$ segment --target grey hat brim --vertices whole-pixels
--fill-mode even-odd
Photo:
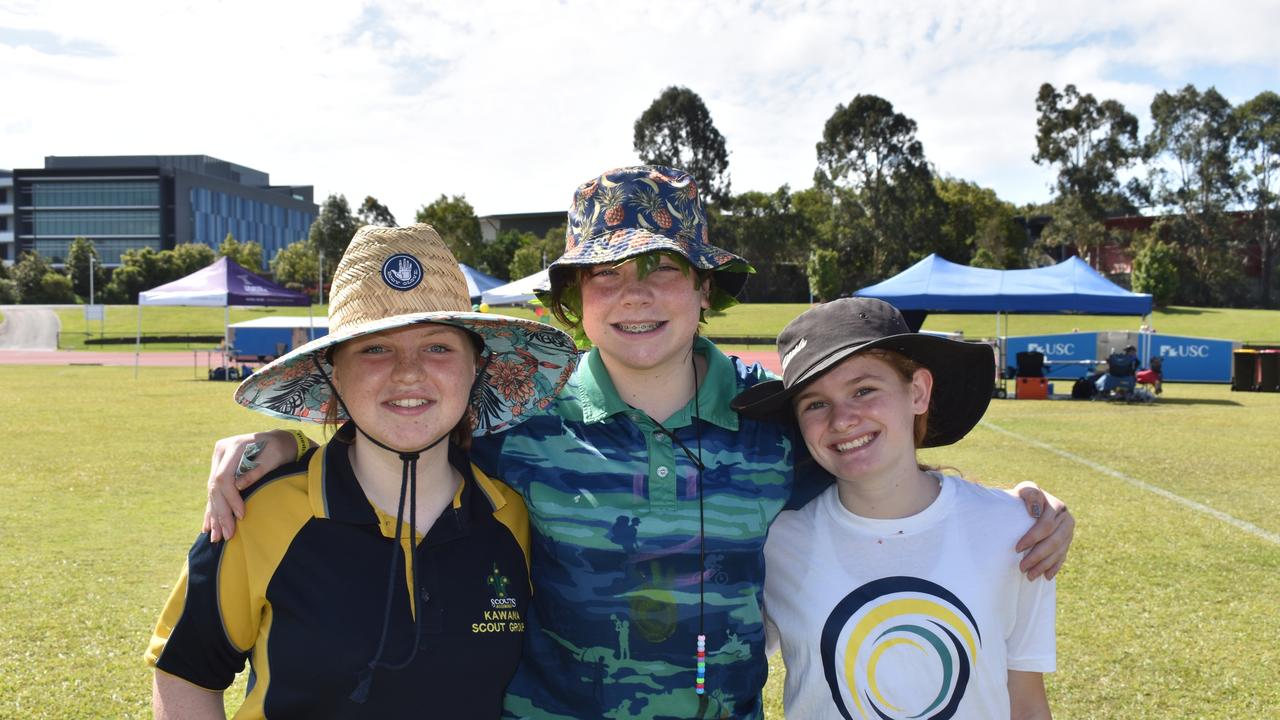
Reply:
[[[865,343],[841,347],[812,365],[787,388],[781,380],[766,381],[747,389],[732,401],[732,407],[745,417],[795,425],[796,419],[791,403],[795,396],[837,364],[854,355],[876,348],[896,351],[928,368],[934,377],[927,433],[920,447],[937,447],[952,444],[964,437],[979,421],[989,405],[994,385],[995,359],[991,348],[984,344],[962,342],[920,333],[907,333],[879,338]]]

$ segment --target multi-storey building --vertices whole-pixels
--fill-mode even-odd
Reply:
[[[14,230],[13,173],[6,170],[0,170],[0,262],[12,263],[15,257],[14,246],[15,237]]]
[[[149,247],[159,251],[183,243],[203,243],[216,249],[229,233],[241,242],[252,241],[262,244],[265,263],[286,245],[305,239],[318,212],[311,186],[271,186],[267,173],[207,156],[189,155],[183,156],[118,156],[46,157],[43,169],[17,169],[12,173],[13,239],[5,257],[11,261],[22,251],[33,250],[56,264],[63,262],[72,239],[81,236],[92,239],[105,266],[119,265],[121,255],[129,249]]]

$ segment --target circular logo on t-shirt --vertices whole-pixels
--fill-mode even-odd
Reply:
[[[827,684],[841,716],[849,720],[856,718],[943,720],[954,717],[966,690],[981,649],[981,636],[976,620],[961,600],[946,588],[924,579],[900,576],[883,578],[867,583],[847,595],[830,613],[822,631],[820,651]]]
[[[384,282],[391,288],[402,291],[407,291],[417,286],[422,279],[423,271],[422,265],[417,258],[409,254],[400,253],[391,256],[382,264],[381,273]]]

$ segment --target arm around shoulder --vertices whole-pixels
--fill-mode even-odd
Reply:
[[[207,487],[207,503],[202,530],[209,532],[211,541],[217,542],[234,536],[237,521],[243,518],[245,510],[241,492],[278,467],[301,458],[313,442],[299,430],[275,430],[260,433],[235,436],[221,439],[215,444]],[[256,466],[240,473],[241,459],[247,449],[255,443],[259,449],[255,458]]]

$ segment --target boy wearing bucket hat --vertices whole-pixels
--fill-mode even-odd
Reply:
[[[760,694],[767,674],[761,604],[764,570],[762,550],[768,526],[791,496],[794,474],[793,433],[788,427],[739,417],[730,407],[732,397],[770,376],[729,357],[696,333],[702,312],[732,305],[750,269],[744,259],[708,244],[705,211],[694,180],[673,168],[645,166],[610,170],[578,186],[570,210],[565,254],[550,267],[549,308],[594,346],[554,404],[510,433],[473,443],[473,460],[517,488],[528,503],[533,529],[532,573],[537,590],[530,612],[524,657],[507,693],[506,717],[762,717]],[[229,531],[237,497],[230,467],[253,435],[220,441],[215,453],[208,522],[221,531]],[[1039,550],[1058,563],[1071,534],[1069,519]],[[263,464],[277,463],[293,454],[282,438],[268,444]]]
[[[989,347],[911,332],[897,309],[877,299],[849,298],[817,306],[794,319],[777,338],[784,378],[753,386],[733,401],[742,416],[797,425],[812,458],[836,477],[837,484],[799,510],[783,511],[774,523],[765,549],[768,572],[764,592],[773,646],[779,635],[787,673],[784,712],[799,717],[1050,718],[1042,673],[1055,670],[1054,582],[1032,582],[1021,574],[1013,544],[1029,523],[1016,500],[917,463],[916,449],[954,444],[978,423],[989,403],[994,359]]]
[[[471,433],[491,434],[519,422],[525,408],[548,402],[570,377],[577,355],[568,335],[540,323],[471,312],[465,281],[444,243],[428,225],[403,228],[363,227],[352,240],[335,273],[328,335],[301,346],[245,380],[235,393],[239,404],[276,417],[341,425],[333,440],[255,487],[240,532],[224,544],[198,538],[157,626],[146,657],[155,668],[155,707],[157,717],[223,717],[221,694],[248,658],[254,674],[238,717],[319,716],[497,718],[504,689],[518,662],[531,589],[527,564],[528,518],[521,500],[507,485],[470,465],[465,452]]]

